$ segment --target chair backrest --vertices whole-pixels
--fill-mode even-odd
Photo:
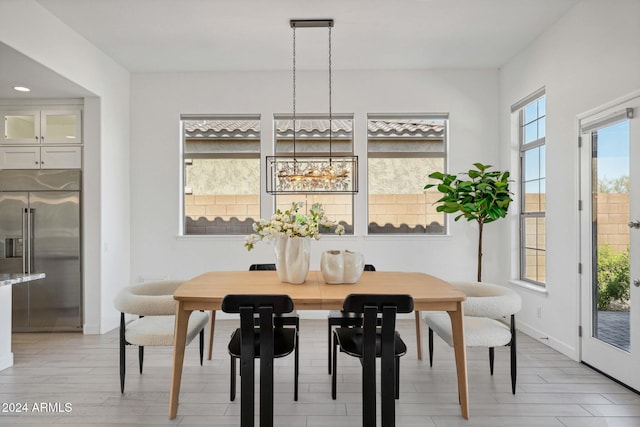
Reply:
[[[241,355],[241,415],[241,426],[253,426],[253,418],[255,398],[254,391],[254,384],[255,372],[254,365],[255,349],[259,347],[260,367],[260,426],[273,426],[273,369],[274,347],[274,314],[290,313],[294,309],[293,300],[287,295],[247,295],[237,294],[225,296],[222,302],[222,311],[228,313],[240,313]],[[256,337],[254,323],[254,317],[255,313],[259,314],[259,333]]]
[[[358,294],[350,294],[345,298],[342,311],[354,313],[363,313],[362,337],[362,355],[363,383],[365,378],[376,378],[376,348],[379,340],[381,363],[381,381],[382,425],[394,425],[395,421],[394,393],[396,333],[395,329],[397,313],[408,313],[413,311],[413,299],[410,295]],[[376,407],[376,393],[363,393],[363,407]],[[375,411],[363,411],[363,425],[375,425],[375,415]],[[378,313],[382,313],[380,332],[380,337],[378,341],[377,326],[379,324]]]
[[[467,297],[463,304],[465,316],[482,317],[486,317],[496,319],[507,317],[520,311],[522,304],[520,295],[512,289],[503,286],[490,283],[480,282],[451,282],[452,285],[464,292]]]
[[[246,308],[251,309],[252,313],[259,313],[261,307],[271,307],[273,314],[279,314],[290,313],[294,307],[293,302],[288,295],[260,295],[237,294],[233,295],[226,295],[222,302],[222,311],[228,313],[240,313],[242,308]]]
[[[373,306],[377,308],[377,312],[382,312],[383,307],[390,306],[396,307],[397,313],[409,313],[413,311],[413,299],[410,295],[384,294],[350,294],[345,299],[343,305],[343,310],[348,312],[357,313],[364,313],[364,306]]]
[[[138,284],[125,287],[119,292],[114,301],[114,305],[120,312],[124,313],[147,316],[168,315],[175,315],[175,301],[173,298],[173,294],[183,281],[165,280],[163,281],[155,281]]]
[[[249,271],[274,271],[277,269],[276,268],[275,264],[251,264],[249,268]]]
[[[366,271],[376,271],[374,265],[370,264],[365,264],[363,270]]]

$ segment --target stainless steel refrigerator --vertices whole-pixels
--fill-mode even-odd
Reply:
[[[13,286],[12,315],[13,332],[60,331],[82,331],[82,283],[80,203],[81,191],[81,170],[0,170],[0,273],[41,272],[46,273],[46,278]]]

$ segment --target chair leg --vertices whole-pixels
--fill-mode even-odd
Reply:
[[[429,327],[428,334],[428,341],[429,355],[429,359],[430,367],[434,366],[433,365],[433,359],[434,341],[434,337],[433,330]]]
[[[398,399],[398,371],[399,359],[392,356],[391,361],[387,357],[381,358],[380,365],[380,391],[381,421],[383,427],[387,427],[394,424],[395,418],[395,400]],[[374,376],[373,383],[373,391],[376,387],[376,381]],[[393,389],[393,396],[391,393],[391,389]]]
[[[124,387],[126,366],[125,353],[126,344],[125,335],[125,324],[124,313],[121,313],[120,332],[120,349],[119,347],[120,353],[120,377],[121,393],[125,392],[124,391]]]
[[[200,362],[200,366],[203,366],[204,348],[204,329],[202,329],[199,334],[199,350]]]
[[[333,335],[333,339],[332,352],[333,350],[332,359],[332,399],[336,401],[337,389],[336,391],[337,385],[337,335],[335,331],[334,331]]]
[[[399,399],[399,395],[400,375],[400,361],[399,357],[396,357],[395,360],[395,400]]]
[[[493,375],[494,369],[494,347],[489,347],[489,357],[490,371],[491,375]]]
[[[511,331],[510,355],[511,373],[511,377],[512,393],[515,394],[516,390],[517,363],[516,354],[516,336],[515,321],[515,317],[512,313],[511,318],[511,323],[510,327]]]
[[[274,356],[274,328],[272,308],[260,307],[260,321],[259,364],[260,368],[259,379],[260,384],[259,389],[259,418],[261,427],[273,427],[274,403],[274,370],[273,366]],[[244,377],[241,390],[242,400],[244,400],[244,384]]]
[[[231,356],[230,359],[231,359],[230,364],[230,401],[234,401],[235,400],[236,392],[236,362],[235,357]]]
[[[240,374],[241,382],[240,386],[241,390],[240,415],[240,423],[241,427],[254,427],[255,403],[255,363],[254,354],[255,346],[253,311],[251,308],[242,306],[240,309],[240,328],[241,338],[240,361]],[[265,414],[261,411],[260,418],[262,420]],[[261,389],[264,383],[260,380]],[[259,407],[262,409],[262,402]],[[259,399],[262,400],[262,395]],[[261,351],[263,349],[261,344]]]
[[[327,342],[328,348],[328,355],[327,359],[328,367],[328,374],[331,375],[332,371],[332,337],[331,332],[332,334],[332,327],[331,323],[327,320],[328,328],[328,338]]]
[[[368,321],[371,317],[376,317],[377,307],[373,306],[365,306],[363,316],[362,357],[361,355],[362,371],[362,413],[363,427],[375,427],[376,423],[376,323]],[[390,416],[389,410],[393,411],[394,407],[385,407],[383,403],[382,410],[383,417]],[[382,384],[381,389],[385,391],[390,391],[389,388],[394,386],[391,384]],[[381,339],[382,350],[384,353],[385,339],[383,335]],[[383,324],[382,335],[386,332]],[[382,401],[389,401],[385,399],[381,396]],[[394,404],[393,399],[390,403]],[[384,369],[383,365],[380,369]]]
[[[298,381],[299,373],[299,336],[297,326],[296,331],[295,337],[296,341],[295,345],[294,366],[294,401],[298,401],[298,391],[299,385]]]
[[[415,320],[416,336],[417,352],[417,356],[418,360],[422,360],[422,339],[421,326],[420,311],[415,311]]]
[[[144,352],[144,348],[143,346],[139,346],[138,356],[139,360],[139,371],[141,375],[143,372],[143,366]],[[139,318],[143,318],[144,316],[140,315]]]

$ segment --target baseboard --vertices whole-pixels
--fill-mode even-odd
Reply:
[[[85,323],[83,326],[83,334],[88,335],[99,335],[108,333],[114,329],[119,327],[120,323],[120,313],[116,313],[118,314],[102,318],[100,324],[90,323]]]
[[[96,335],[100,334],[100,329],[98,324],[84,324],[83,327],[83,334],[88,335]]]
[[[579,361],[578,352],[576,348],[568,345],[544,332],[532,327],[526,323],[518,320],[517,325],[518,331],[522,332],[534,339],[565,355],[575,361]]]
[[[14,353],[10,352],[7,354],[1,355],[0,358],[0,371],[1,371],[10,367],[13,366],[14,362],[13,354]]]

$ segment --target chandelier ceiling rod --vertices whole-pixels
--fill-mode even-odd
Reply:
[[[290,26],[293,28],[299,28],[320,27],[333,27],[334,23],[333,19],[290,19]]]
[[[353,155],[333,156],[332,145],[333,138],[332,113],[332,30],[334,24],[333,19],[290,19],[290,26],[293,31],[293,76],[292,80],[293,92],[293,155],[284,155],[266,156],[267,170],[267,180],[266,191],[270,194],[316,194],[323,193],[346,194],[354,194],[358,192],[358,157]],[[297,110],[296,99],[296,28],[327,28],[329,39],[328,59],[329,65],[329,75],[328,79],[329,87],[329,151],[328,155],[307,155],[297,158],[296,133]],[[320,140],[325,130],[319,127]]]
[[[328,40],[329,54],[328,58],[329,84],[329,160],[331,163],[332,155],[332,67],[331,44],[331,29],[334,24],[333,19],[290,19],[290,26],[293,30],[293,66],[292,70],[293,74],[292,80],[293,86],[293,99],[292,104],[293,116],[292,120],[293,130],[293,151],[294,163],[296,159],[296,28],[329,28]]]

